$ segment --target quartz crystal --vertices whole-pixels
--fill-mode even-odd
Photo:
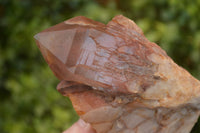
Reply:
[[[85,121],[91,124],[97,133],[189,133],[197,120],[200,113],[200,82],[189,74],[186,70],[178,66],[159,46],[154,43],[149,41],[144,35],[141,29],[131,20],[121,15],[117,15],[106,25],[92,20],[82,16],[75,17],[47,29],[35,35],[36,42],[44,57],[49,66],[57,78],[61,80],[57,87],[58,91],[64,96],[68,96],[71,100],[74,108],[80,117]]]

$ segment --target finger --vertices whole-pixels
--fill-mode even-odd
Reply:
[[[76,123],[72,125],[69,129],[63,132],[64,133],[95,133],[94,129],[92,129],[91,125],[87,123],[86,123],[81,119],[79,119]]]

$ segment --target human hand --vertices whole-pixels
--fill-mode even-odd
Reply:
[[[64,133],[95,133],[94,129],[92,129],[91,125],[87,123],[86,123],[81,119],[80,119],[75,123],[70,127],[70,128],[63,132]]]

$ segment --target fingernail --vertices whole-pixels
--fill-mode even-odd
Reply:
[[[83,133],[96,133],[96,131],[92,128],[90,124],[85,122],[84,120],[80,119],[79,119],[77,123],[78,123],[81,128],[86,132]]]
[[[79,119],[78,122],[79,125],[84,128],[88,126],[88,124],[84,121],[81,119]]]

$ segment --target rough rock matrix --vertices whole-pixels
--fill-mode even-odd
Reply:
[[[189,133],[197,120],[200,113],[200,82],[191,76],[187,71],[175,64],[171,58],[167,56],[166,52],[157,45],[146,39],[141,29],[131,20],[121,15],[117,15],[107,25],[97,22],[82,16],[76,17],[49,28],[35,35],[36,42],[49,66],[57,78],[61,80],[57,87],[58,90],[61,94],[70,98],[76,111],[83,120],[90,123],[97,133]]]

